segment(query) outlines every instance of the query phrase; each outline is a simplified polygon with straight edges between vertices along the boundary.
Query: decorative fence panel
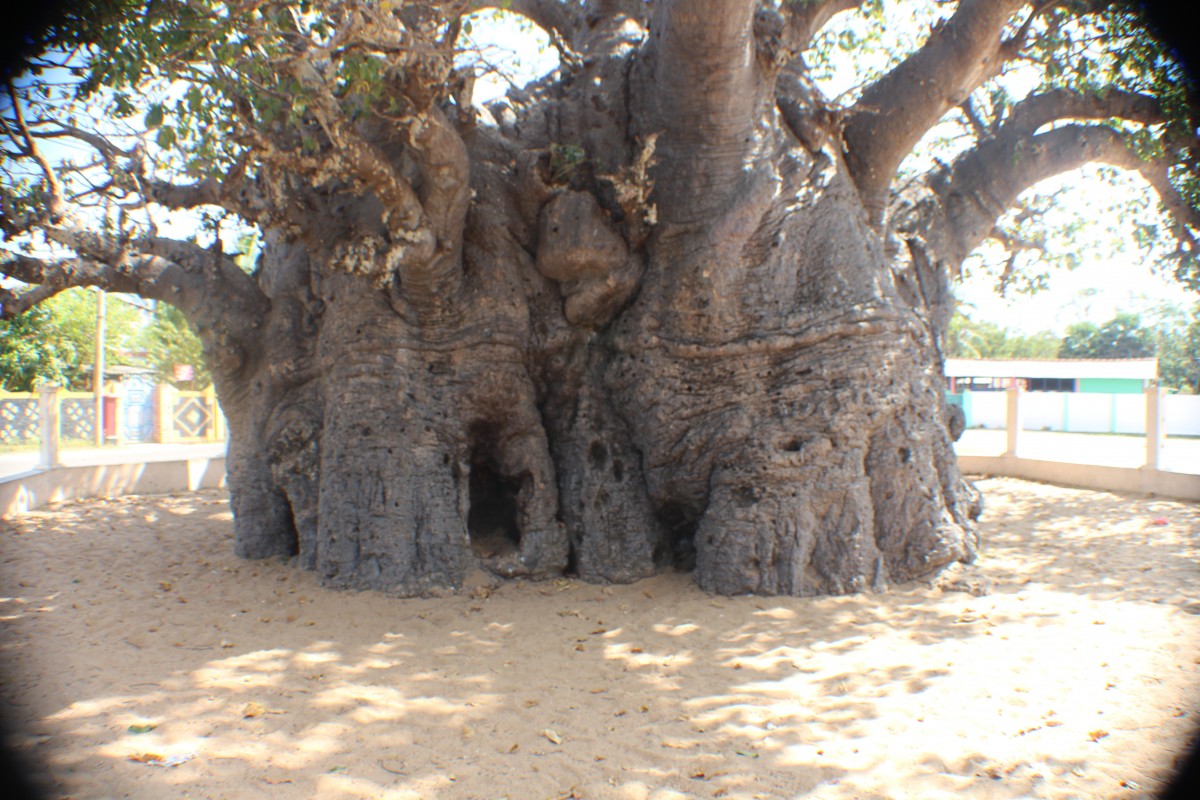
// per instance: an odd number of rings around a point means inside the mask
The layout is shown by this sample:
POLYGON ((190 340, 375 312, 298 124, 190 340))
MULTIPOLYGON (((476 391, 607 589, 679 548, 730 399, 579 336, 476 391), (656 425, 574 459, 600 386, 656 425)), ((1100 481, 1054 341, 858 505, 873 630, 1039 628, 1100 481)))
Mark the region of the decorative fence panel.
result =
POLYGON ((175 437, 179 440, 208 439, 213 423, 213 414, 206 397, 201 392, 180 392, 175 399, 173 420, 175 437))
POLYGON ((10 393, 0 391, 0 444, 31 444, 39 442, 39 408, 37 395, 32 393, 10 393))
MULTIPOLYGON (((133 381, 128 387, 123 386, 118 395, 104 397, 104 417, 106 440, 119 444, 125 442, 192 443, 224 441, 227 435, 227 425, 212 388, 199 392, 180 392, 167 385, 147 386, 133 381)), ((57 441, 96 442, 97 400, 91 393, 64 392, 53 387, 42 393, 12 393, 0 391, 0 444, 33 446, 44 442, 42 427, 42 405, 46 402, 59 422, 51 437, 57 448, 57 441)))
POLYGON ((74 440, 95 441, 96 404, 94 395, 87 393, 60 393, 59 402, 60 438, 65 441, 74 440))
POLYGON ((155 441, 188 443, 225 440, 227 428, 214 391, 211 387, 203 392, 180 391, 166 385, 159 385, 155 392, 155 441))

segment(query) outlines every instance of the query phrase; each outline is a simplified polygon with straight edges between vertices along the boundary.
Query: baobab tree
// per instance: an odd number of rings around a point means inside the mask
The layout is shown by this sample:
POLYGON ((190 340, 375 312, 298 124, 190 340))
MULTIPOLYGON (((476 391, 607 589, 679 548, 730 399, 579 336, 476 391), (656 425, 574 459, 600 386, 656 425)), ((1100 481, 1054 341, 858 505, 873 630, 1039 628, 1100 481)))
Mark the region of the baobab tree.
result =
POLYGON ((201 337, 231 433, 228 466, 238 554, 250 558, 293 556, 331 585, 413 594, 457 586, 477 566, 498 575, 629 581, 687 562, 704 590, 802 595, 861 591, 927 575, 976 554, 977 494, 958 472, 947 428, 940 344, 951 310, 951 284, 963 261, 986 239, 1006 236, 996 223, 1039 181, 1095 161, 1141 173, 1171 215, 1181 278, 1194 276, 1194 131, 1181 72, 1130 3, 1098 0, 963 0, 928 4, 928 20, 867 84, 831 100, 812 72, 832 45, 820 35, 840 13, 879 14, 880 3, 857 0, 448 0, 441 2, 342 0, 132 0, 80 4, 47 33, 37 75, 8 84, 3 273, 28 287, 6 291, 4 314, 17 314, 68 286, 92 285, 164 301, 181 309, 201 337), (463 49, 476 13, 502 7, 544 31, 561 58, 554 72, 487 105, 472 102, 478 66, 463 49), (171 238, 154 224, 165 210, 196 209, 261 231, 262 251, 250 272, 221 243, 171 238), (920 175, 901 167, 938 125, 954 128, 957 148, 920 175), (1019 97, 1004 82, 1022 69, 1035 88, 1019 97), (89 156, 51 157, 68 142, 89 156), (107 108, 99 123, 76 109, 107 108))

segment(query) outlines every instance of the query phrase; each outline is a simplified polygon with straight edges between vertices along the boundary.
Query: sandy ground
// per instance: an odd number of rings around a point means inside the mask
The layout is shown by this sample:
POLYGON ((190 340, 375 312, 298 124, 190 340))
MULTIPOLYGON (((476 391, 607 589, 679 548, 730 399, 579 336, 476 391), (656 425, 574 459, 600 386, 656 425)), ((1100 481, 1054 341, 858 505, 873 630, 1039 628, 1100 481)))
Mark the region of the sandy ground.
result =
POLYGON ((231 554, 230 516, 224 497, 215 493, 72 503, 4 524, 0 572, 5 704, 24 728, 15 745, 47 766, 54 796, 78 798, 478 798, 528 800, 547 798, 1132 798, 1152 796, 1186 747, 1200 700, 1200 508, 1194 505, 994 479, 981 483, 989 498, 985 553, 977 565, 938 586, 907 584, 887 594, 818 599, 718 598, 697 592, 686 575, 667 575, 632 586, 602 587, 571 581, 478 588, 446 599, 402 600, 374 594, 331 592, 286 564, 238 561, 231 554))

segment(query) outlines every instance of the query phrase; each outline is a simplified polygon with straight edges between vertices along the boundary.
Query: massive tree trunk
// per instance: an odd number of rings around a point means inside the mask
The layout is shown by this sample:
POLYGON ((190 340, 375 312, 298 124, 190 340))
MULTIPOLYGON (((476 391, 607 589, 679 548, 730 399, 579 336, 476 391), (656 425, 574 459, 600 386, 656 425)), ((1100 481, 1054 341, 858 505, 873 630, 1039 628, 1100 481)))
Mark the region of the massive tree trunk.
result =
POLYGON ((414 184, 437 240, 426 253, 396 252, 402 238, 379 223, 379 194, 358 198, 292 187, 308 207, 310 225, 271 233, 257 276, 272 305, 251 356, 222 378, 221 394, 231 427, 230 472, 239 552, 250 557, 295 553, 331 585, 411 594, 458 586, 477 566, 501 576, 577 574, 588 580, 629 581, 665 568, 693 567, 701 587, 723 593, 818 594, 878 589, 973 557, 972 491, 957 472, 943 416, 943 380, 929 308, 896 284, 903 265, 878 232, 838 149, 803 145, 777 110, 774 66, 756 43, 752 3, 660 3, 645 45, 640 28, 619 15, 601 19, 575 42, 588 56, 573 69, 455 126, 469 167, 473 199, 458 232, 429 213, 457 178, 438 165, 419 164, 414 184))
POLYGON ((564 58, 560 70, 482 110, 454 62, 462 13, 498 4, 474 0, 465 3, 339 4, 324 10, 338 34, 297 33, 288 14, 263 19, 284 26, 266 65, 244 50, 246 81, 193 69, 217 82, 244 150, 224 178, 177 186, 145 174, 143 156, 66 125, 41 136, 72 136, 95 149, 110 170, 132 170, 112 186, 171 209, 216 206, 257 224, 266 238, 255 272, 248 276, 220 251, 148 236, 107 237, 71 222, 69 197, 24 118, 15 88, 5 135, 46 174, 37 214, 3 199, 5 232, 37 230, 77 255, 57 263, 9 253, 2 272, 39 285, 18 296, 3 289, 4 314, 16 313, 70 285, 93 284, 175 303, 203 338, 232 435, 228 463, 238 553, 251 558, 293 556, 332 586, 415 594, 457 588, 478 568, 501 578, 573 574, 594 581, 632 581, 663 569, 689 568, 708 591, 804 595, 878 589, 975 557, 978 496, 956 468, 943 392, 941 341, 951 313, 951 277, 1020 193, 1035 181, 1094 160, 1140 171, 1159 192, 1192 252, 1200 216, 1173 184, 1171 155, 1149 153, 1131 126, 1165 121, 1159 102, 1131 91, 1037 93, 988 121, 965 102, 976 146, 896 192, 896 169, 920 138, 1029 44, 1033 24, 1061 4, 961 0, 919 48, 842 110, 831 107, 809 77, 801 53, 826 20, 859 0, 770 3, 751 0, 516 0, 507 4, 551 33, 564 58), (287 123, 270 110, 282 97, 294 100, 287 123))

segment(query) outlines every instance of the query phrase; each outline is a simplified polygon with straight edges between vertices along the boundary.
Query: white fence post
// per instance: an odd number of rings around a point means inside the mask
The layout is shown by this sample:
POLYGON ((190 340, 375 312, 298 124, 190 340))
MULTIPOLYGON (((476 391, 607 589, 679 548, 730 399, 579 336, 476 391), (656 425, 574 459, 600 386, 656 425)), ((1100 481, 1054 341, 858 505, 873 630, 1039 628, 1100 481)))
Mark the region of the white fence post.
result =
POLYGON ((1166 425, 1165 413, 1164 390, 1159 387, 1155 381, 1145 391, 1146 429, 1146 467, 1150 469, 1159 469, 1161 465, 1162 450, 1165 443, 1166 425))
POLYGON ((1018 385, 1011 385, 1006 391, 1006 437, 1007 443, 1005 455, 1017 457, 1019 442, 1023 424, 1022 405, 1020 401, 1021 390, 1018 385))
POLYGON ((38 468, 47 469, 59 466, 58 454, 60 433, 59 404, 58 394, 60 387, 53 385, 40 387, 38 394, 41 444, 38 468))

